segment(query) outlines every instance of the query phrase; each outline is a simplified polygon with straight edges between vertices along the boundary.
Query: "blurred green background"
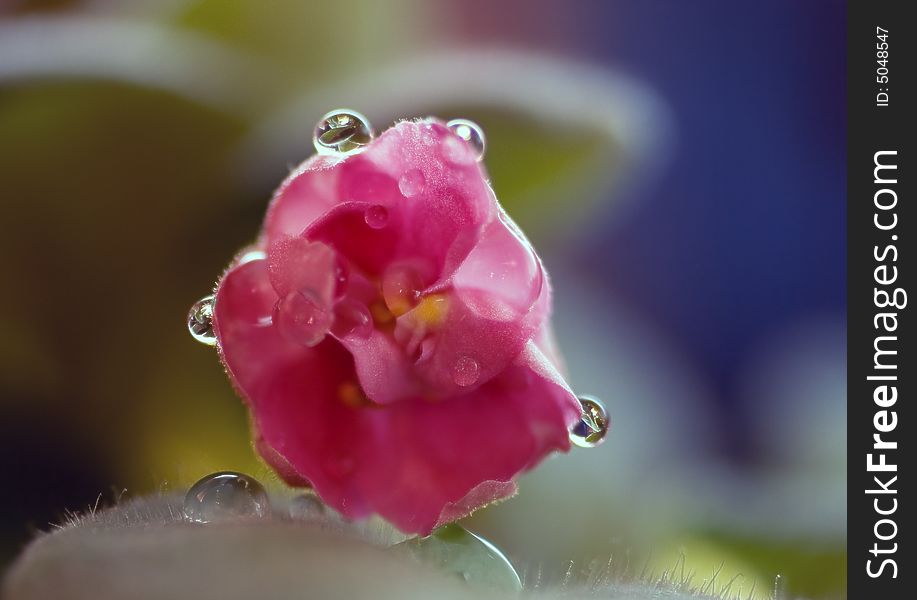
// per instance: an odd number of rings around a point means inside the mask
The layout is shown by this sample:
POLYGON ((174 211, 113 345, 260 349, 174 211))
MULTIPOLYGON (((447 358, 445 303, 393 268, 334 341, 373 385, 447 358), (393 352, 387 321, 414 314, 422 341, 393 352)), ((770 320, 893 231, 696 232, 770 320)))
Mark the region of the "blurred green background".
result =
POLYGON ((192 342, 183 325, 189 304, 206 293, 234 253, 255 237, 270 193, 289 168, 311 154, 310 129, 325 111, 344 105, 366 113, 378 130, 399 118, 426 115, 472 118, 484 127, 489 143, 486 161, 497 195, 538 246, 555 283, 557 332, 576 389, 604 397, 614 420, 608 442, 599 449, 553 458, 522 480, 520 497, 477 514, 469 523, 527 568, 559 573, 613 556, 659 573, 683 559, 701 582, 723 564, 718 580, 768 590, 781 572, 791 593, 819 599, 846 597, 846 412, 843 248, 843 152, 834 148, 843 133, 843 52, 843 4, 781 2, 744 11, 723 2, 582 2, 390 1, 297 2, 292 0, 0 1, 0 244, 4 293, 0 294, 0 461, 13 491, 1 497, 0 560, 7 562, 33 534, 72 509, 168 487, 180 489, 213 470, 236 469, 279 484, 250 450, 246 415, 211 350, 192 342), (775 41, 817 21, 826 25, 811 36, 827 68, 809 82, 775 41), (727 63, 710 37, 727 29, 734 59, 727 63))

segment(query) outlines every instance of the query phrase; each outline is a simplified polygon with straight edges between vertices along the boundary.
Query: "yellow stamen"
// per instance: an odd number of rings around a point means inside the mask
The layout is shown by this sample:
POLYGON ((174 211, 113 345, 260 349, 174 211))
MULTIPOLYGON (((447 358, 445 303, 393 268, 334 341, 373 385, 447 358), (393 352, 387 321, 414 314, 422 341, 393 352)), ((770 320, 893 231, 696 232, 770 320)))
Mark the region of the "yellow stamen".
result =
POLYGON ((423 298, 418 304, 414 312, 419 322, 429 327, 434 327, 440 325, 445 319, 448 313, 449 303, 447 296, 443 294, 432 294, 423 298))

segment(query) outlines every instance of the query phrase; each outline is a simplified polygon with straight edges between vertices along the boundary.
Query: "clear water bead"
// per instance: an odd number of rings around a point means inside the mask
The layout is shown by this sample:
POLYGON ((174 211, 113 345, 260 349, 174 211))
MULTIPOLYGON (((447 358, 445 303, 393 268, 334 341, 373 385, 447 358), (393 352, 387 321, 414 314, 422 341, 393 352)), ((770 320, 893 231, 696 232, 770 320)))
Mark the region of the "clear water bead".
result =
POLYGON ((490 542, 454 523, 436 529, 430 536, 408 540, 398 546, 408 550, 419 560, 453 574, 470 585, 493 591, 517 592, 522 591, 522 582, 516 570, 504 554, 490 542))
POLYGON ((609 427, 609 422, 604 405, 595 397, 584 395, 578 398, 582 408, 582 414, 580 419, 573 427, 570 432, 570 439, 573 444, 585 448, 591 448, 600 444, 604 439, 609 427))
POLYGON ((214 473, 201 479, 192 486, 186 495, 183 506, 183 513, 186 520, 196 523, 207 523, 264 517, 270 510, 270 503, 266 491, 258 481, 247 475, 229 471, 214 473))
POLYGON ((288 341, 311 347, 316 345, 322 341, 332 325, 334 316, 330 308, 322 305, 312 294, 294 291, 277 301, 272 316, 272 323, 288 341))
POLYGON ((486 139, 483 131, 479 125, 472 121, 465 119, 453 119, 446 124, 457 136, 469 144, 473 151, 474 156, 477 161, 483 160, 486 148, 486 139))
POLYGON ((404 173, 399 179, 398 184, 400 193, 407 198, 412 198, 421 194, 424 190, 426 182, 425 177, 422 171, 418 169, 411 169, 404 173))
POLYGON ((313 143, 317 151, 321 154, 333 154, 346 155, 356 153, 372 140, 373 134, 369 122, 366 117, 355 111, 343 109, 338 109, 325 114, 315 128, 313 134, 313 143))
POLYGON ((463 356, 458 358, 453 366, 452 373, 453 380, 455 384, 461 387, 467 387, 475 384, 480 377, 480 364, 473 358, 469 356, 463 356))
POLYGON ((345 298, 336 304, 334 308, 334 322, 331 330, 334 335, 338 337, 356 336, 362 338, 368 337, 372 331, 372 317, 366 305, 350 298, 345 298))
POLYGON ((373 205, 366 209, 364 217, 366 224, 373 229, 383 229, 388 223, 389 217, 389 213, 386 207, 381 205, 373 205))
POLYGON ((213 307, 215 298, 212 294, 201 299, 194 304, 189 311, 187 324, 189 332, 196 341, 204 344, 214 346, 217 341, 212 322, 213 316, 213 307))

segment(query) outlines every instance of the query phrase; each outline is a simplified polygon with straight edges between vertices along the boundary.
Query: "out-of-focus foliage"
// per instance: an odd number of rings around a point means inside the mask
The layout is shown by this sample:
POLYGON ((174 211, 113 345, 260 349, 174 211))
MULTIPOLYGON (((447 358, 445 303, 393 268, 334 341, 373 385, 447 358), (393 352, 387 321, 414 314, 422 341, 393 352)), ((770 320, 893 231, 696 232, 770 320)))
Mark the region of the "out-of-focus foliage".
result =
MULTIPOLYGON (((628 551, 660 572, 681 557, 702 577, 725 561, 723 574, 741 572, 765 587, 777 572, 786 574, 792 592, 828 598, 844 595, 844 506, 833 494, 843 473, 837 436, 821 435, 819 448, 794 443, 790 458, 762 442, 757 460, 727 466, 713 444, 717 388, 651 312, 622 305, 606 279, 584 268, 582 248, 605 247, 627 213, 614 208, 634 195, 633 177, 657 174, 655 160, 674 152, 663 134, 686 125, 668 116, 659 97, 607 65, 585 68, 578 62, 524 50, 504 54, 465 38, 468 6, 453 2, 280 2, 187 0, 0 3, 0 46, 21 42, 9 33, 28 30, 30 44, 0 54, 0 249, 3 253, 0 334, 0 467, 12 475, 18 493, 0 499, 0 555, 10 557, 28 535, 66 508, 78 509, 128 488, 132 494, 188 485, 207 472, 228 468, 270 477, 251 452, 245 413, 210 349, 194 344, 183 327, 187 307, 206 292, 237 249, 254 237, 270 194, 289 166, 310 155, 312 121, 339 102, 371 114, 378 130, 394 119, 428 114, 476 119, 488 134, 487 164, 497 195, 537 245, 555 281, 558 333, 576 388, 605 397, 612 417, 612 433, 601 449, 556 458, 523 479, 520 497, 477 514, 471 523, 524 564, 553 566, 628 551), (450 78, 439 66, 463 62, 469 67, 450 78), (398 75, 399 89, 386 89, 386 78, 398 75), (494 64, 518 66, 488 75, 494 64), (77 53, 73 40, 94 41, 77 53), (61 34, 77 23, 79 37, 61 34)), ((749 366, 750 397, 785 420, 807 405, 812 420, 828 412, 841 388, 835 355, 793 341, 775 350, 776 359, 749 366), (777 360, 794 352, 830 358, 805 398, 785 399, 801 377, 777 360)), ((521 22, 547 20, 567 9, 529 2, 516 10, 521 22)), ((641 230, 664 251, 670 231, 641 230)), ((773 440, 775 429, 764 424, 753 434, 773 440)), ((760 232, 762 252, 773 252, 767 232, 760 232)), ((832 341, 831 334, 806 334, 808 339, 832 341)), ((594 251, 592 265, 612 258, 594 251)))

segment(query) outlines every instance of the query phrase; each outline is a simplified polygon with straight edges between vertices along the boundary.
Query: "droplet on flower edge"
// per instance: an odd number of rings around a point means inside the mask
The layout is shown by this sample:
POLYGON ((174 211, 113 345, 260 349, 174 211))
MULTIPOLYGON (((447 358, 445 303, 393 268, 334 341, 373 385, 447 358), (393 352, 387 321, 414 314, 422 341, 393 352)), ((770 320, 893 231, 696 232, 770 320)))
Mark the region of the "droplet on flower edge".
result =
POLYGON ((201 343, 212 346, 216 344, 217 340, 212 321, 213 319, 213 309, 215 298, 213 295, 208 295, 194 303, 189 311, 187 323, 189 332, 195 340, 201 343))
POLYGON ((473 121, 465 119, 454 119, 447 122, 447 127, 457 136, 468 144, 471 148, 474 157, 476 161, 481 161, 484 157, 486 149, 486 138, 481 127, 473 121))
POLYGON ((316 126, 313 132, 313 143, 318 153, 328 155, 350 155, 358 152, 373 140, 373 133, 367 118, 356 111, 345 109, 336 109, 325 114, 316 126))
POLYGON ((494 591, 518 592, 523 590, 520 577, 510 561, 502 552, 487 540, 469 531, 457 524, 453 523, 438 528, 428 537, 411 539, 397 546, 409 551, 420 561, 439 568, 455 576, 473 586, 494 591))
POLYGON ((602 443, 610 425, 604 405, 596 397, 585 395, 577 397, 583 410, 580 420, 571 428, 569 436, 572 443, 583 448, 592 448, 602 443))
POLYGON ((226 471, 210 474, 200 479, 190 488, 185 497, 183 507, 183 515, 186 521, 202 524, 217 522, 262 518, 270 513, 270 502, 264 487, 254 478, 241 473, 226 471))

